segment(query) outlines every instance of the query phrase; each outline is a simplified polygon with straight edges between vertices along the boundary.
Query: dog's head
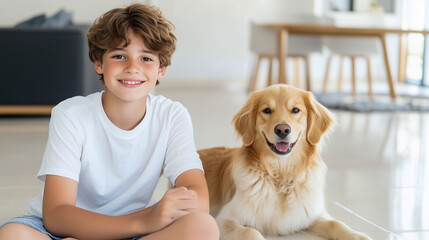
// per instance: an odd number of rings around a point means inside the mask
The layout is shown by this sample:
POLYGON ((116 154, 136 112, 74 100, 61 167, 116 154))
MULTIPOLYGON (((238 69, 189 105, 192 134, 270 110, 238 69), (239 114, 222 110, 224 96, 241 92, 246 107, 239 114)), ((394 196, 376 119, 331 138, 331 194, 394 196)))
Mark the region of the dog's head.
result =
POLYGON ((251 146, 259 153, 265 152, 268 154, 274 154, 278 156, 287 156, 293 152, 297 145, 302 144, 306 144, 311 147, 315 147, 321 139, 322 135, 326 132, 333 122, 333 119, 327 109, 317 102, 311 93, 288 85, 274 85, 263 90, 252 93, 245 105, 233 118, 233 123, 237 132, 241 137, 245 146, 251 146))

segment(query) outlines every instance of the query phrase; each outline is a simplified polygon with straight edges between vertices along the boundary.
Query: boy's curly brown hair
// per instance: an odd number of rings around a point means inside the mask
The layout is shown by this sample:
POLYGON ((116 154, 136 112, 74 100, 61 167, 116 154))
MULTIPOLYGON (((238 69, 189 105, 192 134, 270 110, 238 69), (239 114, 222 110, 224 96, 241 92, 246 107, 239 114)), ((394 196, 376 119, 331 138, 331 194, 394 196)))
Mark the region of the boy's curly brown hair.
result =
MULTIPOLYGON (((130 43, 130 39, 126 38, 129 30, 133 31, 136 35, 141 37, 145 45, 148 49, 157 53, 160 61, 160 67, 164 67, 171 64, 171 57, 176 47, 176 38, 172 32, 174 25, 164 17, 159 9, 154 7, 140 4, 134 4, 127 7, 113 9, 107 12, 96 19, 90 28, 87 35, 89 50, 89 57, 92 62, 98 61, 102 62, 102 58, 106 51, 117 47, 121 44, 126 48, 130 43)), ((103 75, 100 73, 100 78, 104 83, 103 75)))

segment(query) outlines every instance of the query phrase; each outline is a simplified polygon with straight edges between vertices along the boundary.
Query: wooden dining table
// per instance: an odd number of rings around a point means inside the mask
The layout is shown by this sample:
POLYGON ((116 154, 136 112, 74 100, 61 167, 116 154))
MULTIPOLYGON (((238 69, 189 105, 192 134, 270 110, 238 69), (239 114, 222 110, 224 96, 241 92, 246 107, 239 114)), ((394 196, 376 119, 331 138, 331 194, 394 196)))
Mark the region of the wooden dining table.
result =
POLYGON ((364 37, 376 37, 380 39, 382 47, 382 51, 384 59, 387 78, 391 98, 396 99, 395 85, 393 80, 390 66, 386 41, 386 34, 394 34, 399 35, 400 39, 399 54, 398 81, 401 82, 405 82, 406 76, 407 35, 411 33, 429 34, 429 30, 415 30, 395 28, 350 27, 346 27, 323 24, 315 24, 279 23, 264 23, 259 25, 266 28, 278 30, 278 56, 279 66, 278 83, 286 83, 286 71, 285 62, 287 55, 287 43, 289 34, 316 35, 326 35, 364 37))

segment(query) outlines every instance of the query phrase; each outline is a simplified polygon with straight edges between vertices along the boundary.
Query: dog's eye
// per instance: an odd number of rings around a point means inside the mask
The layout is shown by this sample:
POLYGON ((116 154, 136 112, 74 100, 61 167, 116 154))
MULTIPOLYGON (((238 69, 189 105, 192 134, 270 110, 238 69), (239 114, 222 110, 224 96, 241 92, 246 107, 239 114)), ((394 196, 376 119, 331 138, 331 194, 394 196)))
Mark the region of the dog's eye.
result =
POLYGON ((270 108, 266 108, 262 111, 266 114, 268 114, 272 113, 272 112, 270 108))
POLYGON ((290 111, 293 113, 297 113, 300 112, 300 109, 296 108, 294 108, 290 111))

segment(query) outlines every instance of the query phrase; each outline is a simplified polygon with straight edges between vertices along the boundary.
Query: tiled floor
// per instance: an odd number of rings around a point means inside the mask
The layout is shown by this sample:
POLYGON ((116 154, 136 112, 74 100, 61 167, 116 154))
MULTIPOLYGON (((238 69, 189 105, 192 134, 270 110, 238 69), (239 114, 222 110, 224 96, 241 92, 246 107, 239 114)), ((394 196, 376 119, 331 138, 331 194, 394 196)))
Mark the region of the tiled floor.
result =
MULTIPOLYGON (((356 230, 363 231, 376 240, 392 239, 419 240, 429 239, 429 113, 358 113, 335 111, 339 123, 324 146, 322 154, 329 168, 326 189, 327 207, 332 216, 344 222, 356 230)), ((0 224, 12 217, 25 214, 29 200, 40 192, 42 185, 35 179, 41 160, 47 138, 48 118, 0 118, 0 224)), ((241 144, 230 123, 233 115, 243 104, 248 96, 239 86, 218 84, 182 84, 164 82, 156 88, 156 92, 181 102, 187 107, 193 119, 197 149, 221 145, 237 146, 241 144)), ((320 239, 304 233, 299 233, 286 239, 320 239)))

